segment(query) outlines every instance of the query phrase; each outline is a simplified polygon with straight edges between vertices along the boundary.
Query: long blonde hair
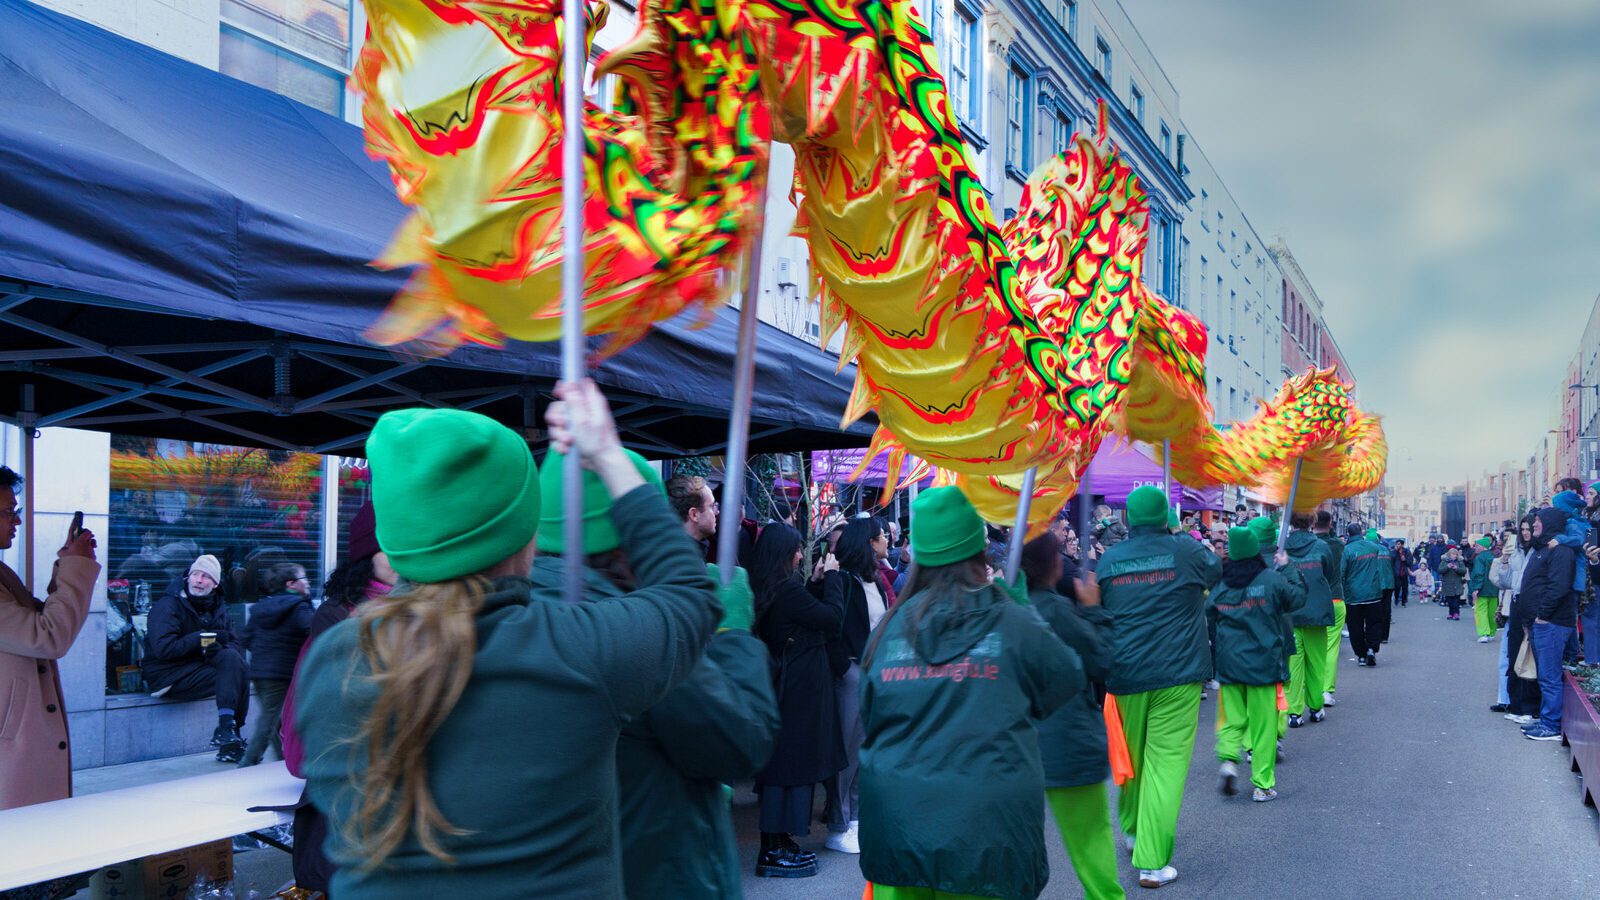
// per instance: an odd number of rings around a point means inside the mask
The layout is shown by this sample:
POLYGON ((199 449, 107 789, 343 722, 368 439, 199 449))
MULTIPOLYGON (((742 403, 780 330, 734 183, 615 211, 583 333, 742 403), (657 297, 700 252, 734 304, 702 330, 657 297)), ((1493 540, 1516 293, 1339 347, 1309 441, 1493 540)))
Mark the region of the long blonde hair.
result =
POLYGON ((352 741, 354 754, 365 744, 366 764, 364 774, 354 782, 361 798, 355 814, 346 825, 345 837, 367 860, 364 869, 373 870, 413 832, 425 852, 445 862, 454 861, 441 842, 441 836, 459 836, 468 832, 449 823, 436 804, 427 782, 427 746, 452 711, 470 679, 476 648, 476 618, 491 584, 481 575, 441 583, 407 584, 358 608, 360 647, 379 693, 352 741))

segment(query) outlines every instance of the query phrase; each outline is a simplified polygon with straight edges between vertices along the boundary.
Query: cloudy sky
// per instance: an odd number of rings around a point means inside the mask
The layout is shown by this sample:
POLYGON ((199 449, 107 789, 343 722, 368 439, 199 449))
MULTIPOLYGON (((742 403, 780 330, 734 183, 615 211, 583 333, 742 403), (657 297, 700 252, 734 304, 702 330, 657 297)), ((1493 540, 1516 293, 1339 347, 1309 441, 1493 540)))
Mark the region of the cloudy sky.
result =
POLYGON ((1179 91, 1181 116, 1261 235, 1285 237, 1327 307, 1325 318, 1354 369, 1364 406, 1383 414, 1391 446, 1390 483, 1465 479, 1504 460, 1525 458, 1554 421, 1562 379, 1600 289, 1600 3, 1583 0, 1120 0, 1179 91))

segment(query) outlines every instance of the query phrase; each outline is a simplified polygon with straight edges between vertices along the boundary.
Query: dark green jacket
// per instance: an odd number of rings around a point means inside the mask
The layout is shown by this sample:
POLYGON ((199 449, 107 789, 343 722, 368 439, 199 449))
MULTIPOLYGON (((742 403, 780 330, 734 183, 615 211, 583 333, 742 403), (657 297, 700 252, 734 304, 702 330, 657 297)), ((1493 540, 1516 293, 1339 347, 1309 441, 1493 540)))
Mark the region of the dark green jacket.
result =
MULTIPOLYGON (((1102 783, 1110 776, 1106 729, 1103 710, 1093 690, 1084 690, 1037 726, 1046 787, 1072 787, 1102 783)), ((1110 615, 1102 607, 1080 607, 1053 590, 1037 588, 1029 591, 1029 598, 1035 609, 1063 642, 1079 655, 1089 683, 1104 683, 1109 674, 1111 661, 1110 615)))
POLYGON ((1204 609, 1206 591, 1221 578, 1221 561, 1189 535, 1172 535, 1162 526, 1136 526, 1128 538, 1105 552, 1096 570, 1104 607, 1112 616, 1113 662, 1106 686, 1111 694, 1125 695, 1204 681, 1210 676, 1211 662, 1204 609))
POLYGON ((1289 533, 1285 548, 1290 561, 1305 581, 1307 595, 1305 605, 1291 617, 1296 627, 1330 626, 1335 622, 1332 601, 1334 594, 1333 585, 1339 581, 1339 570, 1335 565, 1328 544, 1309 531, 1295 529, 1289 533))
MULTIPOLYGON (((779 720, 766 645, 747 631, 731 630, 716 633, 690 675, 644 714, 625 725, 617 745, 620 832, 624 887, 627 897, 724 898, 741 896, 741 870, 733 825, 722 785, 750 778, 766 763, 775 741, 779 720)), ((563 562, 557 557, 539 557, 532 570, 536 598, 562 603, 563 562)), ((586 569, 586 600, 617 600, 623 593, 599 574, 586 569)))
POLYGON ((1287 659, 1293 647, 1292 634, 1284 634, 1283 622, 1304 605, 1306 594, 1302 580, 1292 568, 1286 569, 1288 576, 1270 568, 1262 569, 1242 587, 1229 586, 1226 572, 1236 564, 1224 563, 1225 581, 1212 590, 1206 612, 1216 623, 1216 678, 1220 683, 1242 685, 1269 685, 1288 681, 1287 659))
POLYGON ((375 871, 362 871, 366 858, 342 838, 359 800, 357 784, 367 768, 364 748, 350 744, 378 695, 359 645, 360 617, 338 624, 312 644, 301 666, 296 723, 305 744, 307 787, 314 804, 329 815, 328 857, 339 867, 331 893, 343 900, 370 898, 571 898, 618 900, 624 896, 617 819, 617 742, 624 723, 652 708, 695 668, 722 612, 698 548, 685 534, 658 488, 644 485, 616 501, 612 512, 640 588, 616 603, 550 603, 535 601, 529 579, 498 579, 476 618, 476 647, 470 680, 453 710, 428 744, 428 779, 432 795, 446 821, 468 833, 439 837, 456 862, 447 864, 424 852, 412 834, 375 871))
POLYGON ((1393 586, 1393 567, 1388 552, 1382 545, 1363 539, 1359 539, 1348 544, 1344 551, 1341 576, 1347 605, 1361 605, 1382 600, 1384 591, 1393 586))
POLYGON ((1043 832, 1045 782, 1035 724, 1072 700, 1086 685, 1081 661, 1030 608, 1017 604, 993 586, 958 600, 930 604, 926 592, 904 599, 880 626, 862 676, 861 709, 865 738, 860 754, 860 869, 874 883, 1013 900, 1036 900, 1049 877, 1043 832), (920 622, 913 637, 910 622, 920 622))
POLYGON ((1474 558, 1471 569, 1470 582, 1470 590, 1483 598, 1498 598, 1499 589, 1494 580, 1489 577, 1490 570, 1494 562, 1494 554, 1487 552, 1481 552, 1474 558))
MULTIPOLYGON (((1331 530, 1320 535, 1321 539, 1327 544, 1334 563, 1334 571, 1342 571, 1342 558, 1345 547, 1344 542, 1331 530)), ((1334 600, 1343 601, 1343 583, 1337 581, 1331 584, 1334 600)))
POLYGON ((1466 582, 1469 576, 1470 570, 1465 560, 1458 557, 1453 560, 1447 556, 1441 558, 1437 576, 1439 597, 1458 596, 1464 594, 1466 582))

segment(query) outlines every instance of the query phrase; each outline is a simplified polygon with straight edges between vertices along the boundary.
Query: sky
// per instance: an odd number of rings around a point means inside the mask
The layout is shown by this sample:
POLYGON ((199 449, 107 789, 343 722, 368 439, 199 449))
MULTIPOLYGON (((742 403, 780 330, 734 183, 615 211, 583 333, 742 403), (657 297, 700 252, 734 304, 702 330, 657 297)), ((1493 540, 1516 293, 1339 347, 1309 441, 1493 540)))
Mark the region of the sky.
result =
POLYGON ((1390 484, 1459 482, 1528 456, 1555 421, 1566 370, 1600 290, 1600 2, 1574 0, 1120 0, 1179 94, 1184 128, 1203 149, 1260 235, 1284 237, 1325 305, 1324 318, 1352 367, 1363 407, 1383 415, 1390 446, 1390 484))

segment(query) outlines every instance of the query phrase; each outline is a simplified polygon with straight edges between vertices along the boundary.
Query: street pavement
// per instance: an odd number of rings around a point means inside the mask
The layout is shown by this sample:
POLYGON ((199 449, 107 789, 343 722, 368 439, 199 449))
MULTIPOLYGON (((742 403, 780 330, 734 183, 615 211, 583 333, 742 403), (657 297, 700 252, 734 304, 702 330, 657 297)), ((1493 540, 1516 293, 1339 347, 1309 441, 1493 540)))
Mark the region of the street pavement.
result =
MULTIPOLYGON (((1277 775, 1278 800, 1260 805, 1249 800, 1247 776, 1240 796, 1224 799, 1217 790, 1214 744, 1215 696, 1205 700, 1173 858, 1180 879, 1157 892, 1141 889, 1123 852, 1123 882, 1129 895, 1158 894, 1164 898, 1295 898, 1299 900, 1373 900, 1377 898, 1600 898, 1600 830, 1593 810, 1583 805, 1568 750, 1557 742, 1528 742, 1517 726, 1486 709, 1494 700, 1499 641, 1478 645, 1470 613, 1457 623, 1446 620, 1441 606, 1414 603, 1396 611, 1392 634, 1374 670, 1356 666, 1343 640, 1336 705, 1325 722, 1290 731, 1277 775)), ((820 873, 809 879, 766 879, 753 877, 757 830, 753 805, 737 807, 747 899, 857 900, 865 886, 856 859, 821 848, 825 830, 817 826, 802 845, 819 853, 820 873)), ((1051 822, 1045 823, 1052 879, 1041 897, 1059 900, 1084 896, 1051 822)))

